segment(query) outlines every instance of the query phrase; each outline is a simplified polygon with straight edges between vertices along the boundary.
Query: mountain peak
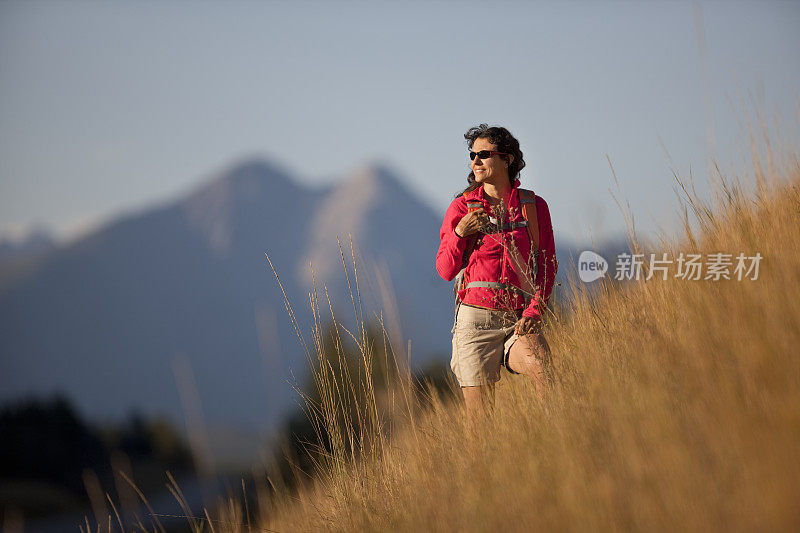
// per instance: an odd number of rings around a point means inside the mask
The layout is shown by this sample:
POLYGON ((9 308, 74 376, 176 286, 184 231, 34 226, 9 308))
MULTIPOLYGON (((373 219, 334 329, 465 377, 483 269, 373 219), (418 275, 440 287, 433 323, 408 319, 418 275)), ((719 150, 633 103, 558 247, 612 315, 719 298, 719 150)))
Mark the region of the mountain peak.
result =
POLYGON ((284 187, 293 183, 293 179, 284 168, 262 157, 249 157, 238 161, 225 168, 215 176, 205 188, 218 190, 222 189, 237 196, 242 194, 246 196, 255 193, 263 187, 284 187))
POLYGON ((370 205, 378 198, 389 200, 399 198, 406 199, 410 196, 417 200, 419 196, 408 184, 408 180, 402 179, 395 169, 385 163, 378 161, 365 163, 355 168, 345 176, 336 188, 339 197, 349 198, 351 205, 365 202, 370 205))
POLYGON ((300 192, 300 188, 285 169, 272 162, 260 157, 253 157, 240 160, 219 172, 208 182, 190 194, 181 205, 191 225, 199 228, 207 237, 211 246, 217 253, 224 254, 229 250, 233 233, 233 220, 237 213, 245 209, 269 204, 271 199, 294 197, 300 192))
POLYGON ((398 175, 389 165, 381 161, 371 161, 363 164, 355 168, 344 181, 360 183, 367 182, 372 182, 385 185, 398 186, 400 182, 398 175))
POLYGON ((213 175, 211 179, 191 193, 187 199, 188 203, 216 204, 232 202, 253 200, 267 194, 281 194, 293 191, 298 187, 289 173, 282 167, 266 159, 259 157, 252 157, 237 161, 213 175))

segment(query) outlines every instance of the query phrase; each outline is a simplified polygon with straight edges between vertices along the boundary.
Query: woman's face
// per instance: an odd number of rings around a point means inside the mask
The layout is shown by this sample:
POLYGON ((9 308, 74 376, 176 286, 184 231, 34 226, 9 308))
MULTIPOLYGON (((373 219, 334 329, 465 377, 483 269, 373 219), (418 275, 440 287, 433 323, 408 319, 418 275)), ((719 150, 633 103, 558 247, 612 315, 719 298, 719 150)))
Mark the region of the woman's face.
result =
MULTIPOLYGON (((493 155, 486 159, 482 159, 476 156, 471 162, 471 167, 474 173, 476 182, 483 183, 500 184, 503 180, 509 182, 508 171, 508 164, 500 155, 493 155)), ((472 149, 473 152, 479 152, 485 150, 497 151, 495 144, 484 138, 479 138, 474 141, 472 149)))

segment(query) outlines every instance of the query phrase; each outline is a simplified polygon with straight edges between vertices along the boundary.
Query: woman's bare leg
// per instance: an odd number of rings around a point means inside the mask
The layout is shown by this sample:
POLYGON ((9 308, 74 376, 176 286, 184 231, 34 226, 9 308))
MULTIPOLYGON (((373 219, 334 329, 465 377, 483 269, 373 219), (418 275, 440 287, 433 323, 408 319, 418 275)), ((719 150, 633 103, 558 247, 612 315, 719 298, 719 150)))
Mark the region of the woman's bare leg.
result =
POLYGON ((547 365, 549 364, 550 352, 549 346, 544 336, 540 333, 520 336, 512 345, 509 351, 508 364, 509 368, 515 372, 525 375, 533 380, 536 386, 536 390, 540 395, 547 380, 547 365))
POLYGON ((493 405, 493 386, 489 385, 483 386, 473 386, 461 387, 461 389, 464 399, 467 412, 470 419, 474 420, 489 411, 493 405))

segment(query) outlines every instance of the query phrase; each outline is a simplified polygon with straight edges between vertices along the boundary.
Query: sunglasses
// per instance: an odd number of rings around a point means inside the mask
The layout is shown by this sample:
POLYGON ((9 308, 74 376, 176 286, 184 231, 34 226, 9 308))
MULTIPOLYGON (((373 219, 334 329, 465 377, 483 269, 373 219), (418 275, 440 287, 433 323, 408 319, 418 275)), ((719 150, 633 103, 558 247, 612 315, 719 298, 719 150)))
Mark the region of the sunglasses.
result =
POLYGON ((506 153, 498 151, 482 150, 483 151, 476 152, 470 151, 469 154, 470 160, 474 160, 476 156, 481 160, 489 158, 494 155, 507 155, 506 153))

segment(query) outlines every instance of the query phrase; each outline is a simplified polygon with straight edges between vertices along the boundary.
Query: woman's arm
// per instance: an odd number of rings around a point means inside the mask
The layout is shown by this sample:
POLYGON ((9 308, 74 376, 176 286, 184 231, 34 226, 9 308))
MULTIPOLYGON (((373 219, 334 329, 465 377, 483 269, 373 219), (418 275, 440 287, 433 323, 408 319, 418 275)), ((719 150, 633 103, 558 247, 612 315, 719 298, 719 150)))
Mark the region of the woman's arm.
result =
POLYGON ((436 259, 436 267, 440 276, 447 281, 452 281, 462 268, 463 257, 469 237, 460 237, 455 231, 456 227, 467 212, 466 203, 463 196, 458 196, 450 205, 446 211, 440 233, 441 240, 436 259))
POLYGON ((537 289, 529 305, 523 313, 523 317, 529 317, 540 320, 550 298, 558 267, 556 256, 553 230, 549 210, 545 200, 536 195, 536 203, 540 240, 540 253, 537 259, 537 273, 534 282, 537 289))

